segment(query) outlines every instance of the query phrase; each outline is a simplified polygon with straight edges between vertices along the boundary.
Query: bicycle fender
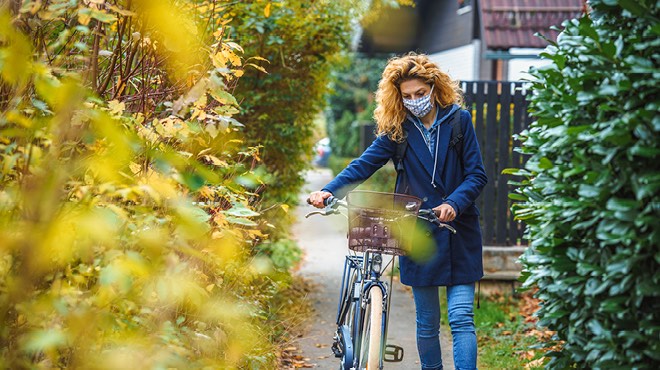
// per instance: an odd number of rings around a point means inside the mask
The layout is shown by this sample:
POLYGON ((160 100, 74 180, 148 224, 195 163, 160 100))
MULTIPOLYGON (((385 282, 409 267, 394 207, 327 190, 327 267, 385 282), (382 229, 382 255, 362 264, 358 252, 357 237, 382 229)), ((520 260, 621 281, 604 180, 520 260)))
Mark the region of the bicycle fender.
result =
POLYGON ((349 370, 353 368, 354 353, 353 346, 349 329, 347 325, 343 325, 340 329, 340 339, 342 347, 343 353, 343 360, 344 370, 349 370))

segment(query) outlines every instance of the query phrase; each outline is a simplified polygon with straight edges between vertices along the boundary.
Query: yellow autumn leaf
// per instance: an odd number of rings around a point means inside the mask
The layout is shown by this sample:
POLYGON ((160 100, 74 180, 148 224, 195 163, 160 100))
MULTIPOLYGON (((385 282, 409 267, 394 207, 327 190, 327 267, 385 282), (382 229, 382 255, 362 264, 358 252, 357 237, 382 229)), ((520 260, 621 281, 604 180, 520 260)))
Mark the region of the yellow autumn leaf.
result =
POLYGON ((11 110, 5 114, 5 119, 9 122, 21 125, 22 126, 27 128, 31 127, 33 122, 27 117, 19 113, 19 112, 15 110, 11 110))
POLYGON ((79 13, 78 11, 78 22, 80 25, 87 26, 89 23, 91 19, 91 17, 87 11, 87 13, 85 12, 80 11, 79 13))
POLYGON ((166 199, 173 199, 177 197, 177 191, 176 187, 165 178, 161 175, 158 175, 154 173, 148 178, 147 183, 151 189, 155 190, 159 195, 166 199))
POLYGON ((158 29, 161 42, 161 45, 174 53, 166 61, 172 69, 172 73, 179 77, 183 77, 187 75, 189 71, 189 67, 198 63, 203 57, 201 54, 200 40, 202 39, 199 34, 200 32, 191 13, 186 10, 183 2, 171 0, 142 0, 139 2, 141 11, 145 14, 149 14, 149 19, 150 25, 158 29))
POLYGON ((111 10, 124 16, 134 16, 137 14, 133 12, 126 9, 123 9, 117 6, 110 4, 106 4, 107 7, 111 10))
POLYGON ((246 229, 244 231, 246 235, 253 239, 256 237, 262 238, 266 238, 268 235, 263 233, 261 230, 257 229, 246 229))
POLYGON ((224 48, 221 52, 225 58, 231 62, 233 66, 240 66, 242 63, 240 57, 230 49, 226 48, 224 48))
POLYGON ((244 51, 244 50, 241 46, 234 42, 227 42, 226 45, 233 49, 240 51, 242 54, 244 51))
POLYGON ((210 155, 205 155, 201 157, 207 162, 219 167, 227 167, 228 165, 228 163, 214 156, 210 155))
POLYGON ((138 174, 142 169, 142 167, 138 164, 134 162, 130 162, 129 164, 129 168, 133 174, 138 174))
POLYGON ((20 13, 25 13, 30 12, 28 13, 34 14, 38 12, 41 8, 42 7, 42 3, 40 0, 36 0, 38 1, 24 2, 24 3, 20 10, 20 13))
POLYGON ((217 126, 214 124, 209 124, 205 127, 205 131, 213 138, 216 138, 219 132, 217 126))
POLYGON ((214 190, 210 187, 205 185, 206 186, 202 186, 198 191, 199 196, 205 199, 214 199, 214 198, 216 194, 214 190))
POLYGON ((271 11, 271 3, 269 2, 264 9, 264 14, 266 18, 270 17, 271 11))
POLYGON ((253 63, 248 63, 245 65, 250 66, 264 73, 268 74, 268 72, 262 67, 253 63))
POLYGON ((219 52, 212 55, 211 56, 211 60, 214 67, 220 69, 227 68, 227 58, 224 56, 222 52, 219 52))
POLYGON ((280 206, 283 211, 287 213, 288 213, 290 207, 288 206, 290 205, 285 204, 281 204, 280 206))
POLYGON ((116 115, 122 115, 126 107, 124 102, 120 102, 116 99, 109 102, 108 103, 108 108, 111 114, 116 115))
POLYGON ((250 60, 253 59, 266 62, 269 63, 271 62, 267 59, 259 56, 254 56, 249 58, 250 60))

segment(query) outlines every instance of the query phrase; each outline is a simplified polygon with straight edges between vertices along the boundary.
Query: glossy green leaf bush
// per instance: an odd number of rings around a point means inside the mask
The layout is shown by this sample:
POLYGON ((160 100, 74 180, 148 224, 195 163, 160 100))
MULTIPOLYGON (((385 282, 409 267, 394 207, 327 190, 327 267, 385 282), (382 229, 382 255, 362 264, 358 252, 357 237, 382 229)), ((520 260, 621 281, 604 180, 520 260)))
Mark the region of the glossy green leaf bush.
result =
POLYGON ((524 169, 512 171, 524 178, 511 198, 521 201, 514 206, 516 217, 527 224, 527 237, 531 245, 522 258, 526 287, 537 286, 542 305, 538 313, 540 325, 555 331, 559 350, 550 353, 547 368, 655 369, 660 365, 660 210, 659 114, 658 61, 660 41, 660 15, 656 1, 590 0, 591 13, 587 16, 566 22, 557 42, 548 47, 542 55, 553 63, 535 70, 530 110, 537 120, 519 136, 524 143, 520 151, 530 156, 524 169))

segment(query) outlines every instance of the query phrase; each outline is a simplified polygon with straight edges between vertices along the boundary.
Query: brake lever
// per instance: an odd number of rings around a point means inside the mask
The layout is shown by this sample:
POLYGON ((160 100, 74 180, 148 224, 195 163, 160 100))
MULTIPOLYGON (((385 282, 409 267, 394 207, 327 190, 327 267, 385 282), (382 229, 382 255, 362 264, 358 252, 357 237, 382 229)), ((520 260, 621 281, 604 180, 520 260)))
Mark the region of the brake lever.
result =
POLYGON ((336 214, 342 214, 338 209, 330 208, 326 207, 326 208, 319 210, 313 211, 305 215, 305 218, 308 218, 313 215, 319 215, 326 216, 336 214))
POLYGON ((456 229, 449 225, 444 223, 442 223, 439 221, 438 220, 436 224, 441 227, 448 229, 452 234, 456 234, 457 233, 456 229))
POLYGON ((428 211, 424 210, 420 210, 419 214, 421 214, 423 218, 439 227, 448 229, 453 235, 457 233, 456 229, 449 225, 440 221, 437 217, 437 215, 432 210, 428 211))
POLYGON ((309 218, 310 216, 317 215, 321 215, 325 216, 326 214, 325 212, 321 211, 313 211, 311 212, 306 214, 305 217, 305 218, 309 218))

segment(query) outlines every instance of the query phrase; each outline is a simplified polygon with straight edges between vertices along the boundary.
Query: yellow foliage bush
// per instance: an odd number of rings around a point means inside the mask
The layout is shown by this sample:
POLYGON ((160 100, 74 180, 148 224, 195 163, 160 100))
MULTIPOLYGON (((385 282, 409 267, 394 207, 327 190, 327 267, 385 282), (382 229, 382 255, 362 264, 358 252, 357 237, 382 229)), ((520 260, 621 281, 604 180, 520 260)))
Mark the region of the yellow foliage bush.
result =
POLYGON ((252 208, 255 196, 241 184, 260 182, 254 171, 259 160, 257 148, 246 148, 241 139, 240 124, 231 117, 239 111, 231 90, 243 72, 242 47, 223 38, 223 14, 208 1, 98 1, 24 1, 0 7, 0 328, 0 367, 156 368, 187 367, 231 368, 268 366, 275 361, 269 334, 262 329, 268 300, 284 283, 269 278, 270 262, 254 258, 248 247, 267 237, 254 227, 264 222, 252 208))

